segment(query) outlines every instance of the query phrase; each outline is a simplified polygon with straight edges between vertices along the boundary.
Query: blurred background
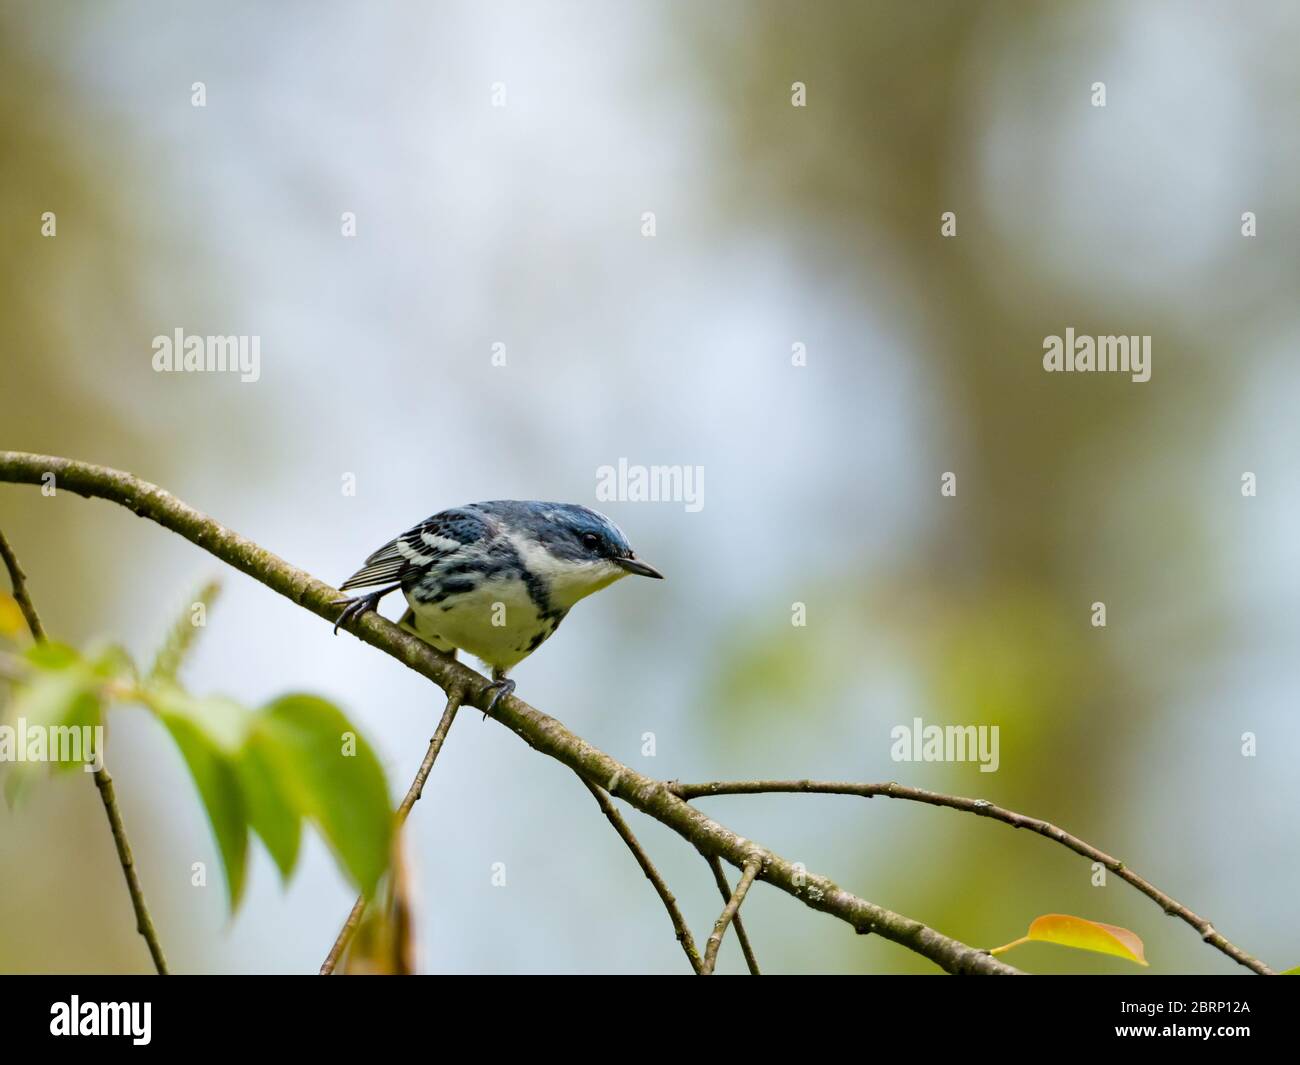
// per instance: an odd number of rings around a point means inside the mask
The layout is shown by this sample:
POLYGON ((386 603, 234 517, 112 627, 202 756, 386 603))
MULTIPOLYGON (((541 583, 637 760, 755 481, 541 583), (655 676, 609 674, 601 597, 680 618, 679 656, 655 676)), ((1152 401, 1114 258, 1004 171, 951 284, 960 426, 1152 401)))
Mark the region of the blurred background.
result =
MULTIPOLYGON (((623 583, 576 608, 554 639, 515 672, 521 695, 619 759, 662 779, 801 777, 900 782, 987 799, 1052 821, 1113 854, 1278 969, 1300 963, 1297 685, 1300 395, 1299 9, 1289 4, 1128 3, 308 4, 14 3, 0 3, 0 284, 0 445, 128 468, 334 584, 392 535, 442 507, 491 498, 565 499, 606 509, 668 581, 623 583), (1082 334, 1151 334, 1153 379, 1043 373, 1042 338, 1070 326, 1082 334), (184 331, 261 336, 261 379, 152 372, 152 338, 184 331), (1001 767, 890 761, 890 729, 912 722, 999 725, 1001 767), (704 505, 596 501, 596 468, 619 462, 703 466, 704 505), (957 213, 957 237, 940 237, 942 212, 957 213), (57 238, 41 237, 42 212, 57 213, 57 238), (1107 628, 1090 625, 1093 601, 1107 603, 1107 628), (939 495, 944 471, 957 473, 957 497, 939 495), (1242 212, 1257 213, 1258 236, 1241 236, 1242 212)), ((422 970, 434 972, 683 972, 687 969, 659 901, 578 780, 493 722, 460 717, 408 827, 422 970)), ((378 747, 396 800, 417 768, 442 705, 429 684, 175 537, 111 504, 0 484, 0 516, 51 633, 74 644, 116 638, 145 661, 204 580, 221 575, 225 589, 185 675, 189 687, 258 704, 292 689, 335 698, 378 747)), ((764 795, 700 803, 728 826, 878 902, 979 947, 1012 941, 1038 913, 1066 912, 1134 929, 1156 972, 1245 972, 1118 879, 1095 888, 1088 863, 1048 840, 959 813, 888 800, 764 795)), ((115 711, 108 756, 144 885, 173 968, 201 972, 315 972, 354 896, 316 836, 286 889, 256 842, 244 905, 230 917, 219 875, 191 888, 191 863, 220 864, 205 816, 174 744, 145 711, 115 711)), ((0 971, 150 971, 96 794, 75 774, 54 779, 0 825, 0 971)), ((771 972, 935 972, 928 961, 819 915, 760 883, 743 911, 761 964, 771 972)), ((720 908, 706 864, 679 838, 626 809, 702 941, 720 908)), ((1030 944, 1007 959, 1031 971, 1137 972, 1121 960, 1030 944)), ((744 969, 732 936, 720 967, 744 969)))

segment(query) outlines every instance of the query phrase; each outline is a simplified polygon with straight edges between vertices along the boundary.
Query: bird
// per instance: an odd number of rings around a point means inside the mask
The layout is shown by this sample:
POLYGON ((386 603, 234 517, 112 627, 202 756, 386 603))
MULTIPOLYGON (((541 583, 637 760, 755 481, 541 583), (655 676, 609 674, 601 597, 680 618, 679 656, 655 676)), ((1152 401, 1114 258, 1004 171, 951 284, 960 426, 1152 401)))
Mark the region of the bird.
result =
POLYGON ((334 604, 343 608, 333 629, 377 606, 385 595, 401 589, 409 606, 397 624, 445 654, 463 650, 481 660, 491 671, 492 681, 481 694, 494 692, 484 716, 517 687, 507 672, 538 649, 553 634, 575 603, 631 574, 662 580, 664 574, 637 557, 621 529, 609 517, 579 504, 521 500, 500 500, 475 503, 440 511, 391 540, 370 555, 361 568, 340 585, 340 590, 377 588, 365 594, 337 599, 334 604))

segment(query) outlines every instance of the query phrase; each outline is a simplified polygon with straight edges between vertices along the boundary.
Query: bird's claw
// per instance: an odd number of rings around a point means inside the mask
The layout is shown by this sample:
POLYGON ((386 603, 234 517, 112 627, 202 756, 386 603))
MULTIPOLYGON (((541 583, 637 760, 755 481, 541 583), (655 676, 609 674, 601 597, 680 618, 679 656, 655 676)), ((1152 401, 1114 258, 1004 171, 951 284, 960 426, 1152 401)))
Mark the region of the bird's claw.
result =
POLYGON ((484 695, 491 691, 495 693, 484 711, 484 718, 491 714, 503 697, 513 693, 516 687, 515 681, 509 678, 501 677, 486 685, 479 694, 484 695))
POLYGON ((335 622, 333 631, 336 636, 340 626, 346 622, 351 620, 368 610, 377 610, 381 594, 373 594, 354 597, 346 597, 332 601, 334 605, 343 606, 344 608, 335 622))

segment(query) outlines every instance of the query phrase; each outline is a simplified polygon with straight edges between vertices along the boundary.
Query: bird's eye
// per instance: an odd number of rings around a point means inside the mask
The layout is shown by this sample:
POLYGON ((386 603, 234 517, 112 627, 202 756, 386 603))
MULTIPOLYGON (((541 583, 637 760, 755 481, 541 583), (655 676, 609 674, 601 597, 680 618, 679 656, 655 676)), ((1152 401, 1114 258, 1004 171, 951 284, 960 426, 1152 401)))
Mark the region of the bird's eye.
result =
POLYGON ((594 550, 598 549, 601 543, 601 539, 597 534, 591 533, 587 533, 582 536, 582 542, 585 547, 590 550, 594 550))

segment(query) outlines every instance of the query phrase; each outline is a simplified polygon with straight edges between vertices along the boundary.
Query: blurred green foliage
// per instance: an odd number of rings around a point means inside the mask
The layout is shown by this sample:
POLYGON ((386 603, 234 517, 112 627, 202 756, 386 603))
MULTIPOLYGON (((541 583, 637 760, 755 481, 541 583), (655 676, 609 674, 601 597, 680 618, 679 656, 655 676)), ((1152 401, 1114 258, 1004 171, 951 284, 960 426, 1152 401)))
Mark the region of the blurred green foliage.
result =
POLYGON ((14 657, 3 722, 16 735, 40 739, 39 753, 14 752, 16 759, 5 767, 4 794, 12 807, 27 797, 45 761, 62 771, 102 760, 107 710, 116 705, 138 705, 155 714, 176 743, 204 806, 222 858, 231 910, 236 909, 243 893, 250 831, 261 838, 286 881, 296 864, 304 821, 314 823, 332 850, 342 871, 363 894, 372 895, 388 864, 395 824, 383 770, 374 752, 339 708, 323 698, 302 694, 287 694, 254 711, 226 697, 192 695, 174 678, 182 653, 174 634, 162 659, 168 666, 141 677, 125 651, 115 646, 83 653, 63 643, 40 642, 14 657), (100 739, 77 744, 75 759, 57 760, 54 736, 69 728, 100 739))

